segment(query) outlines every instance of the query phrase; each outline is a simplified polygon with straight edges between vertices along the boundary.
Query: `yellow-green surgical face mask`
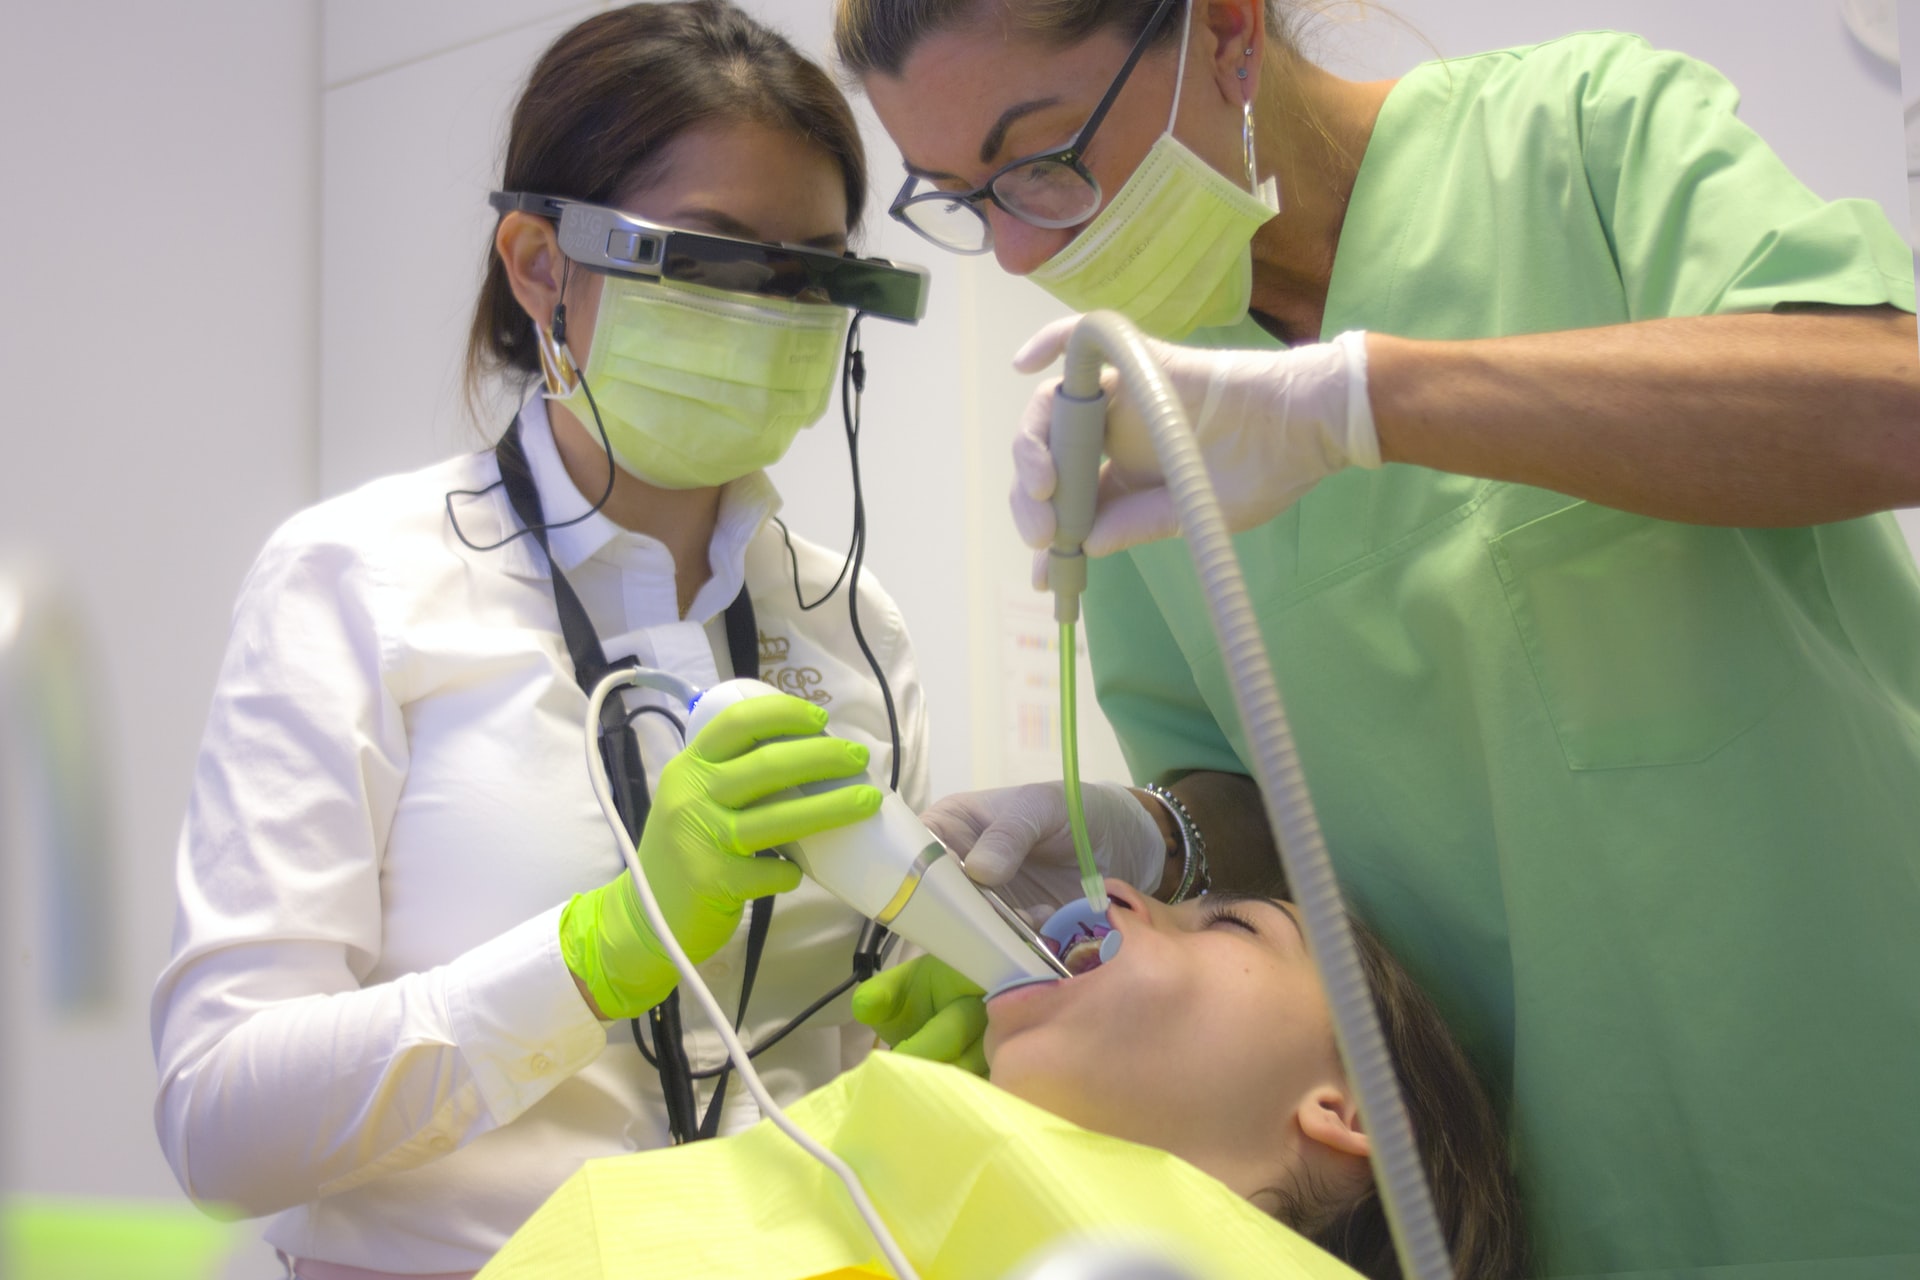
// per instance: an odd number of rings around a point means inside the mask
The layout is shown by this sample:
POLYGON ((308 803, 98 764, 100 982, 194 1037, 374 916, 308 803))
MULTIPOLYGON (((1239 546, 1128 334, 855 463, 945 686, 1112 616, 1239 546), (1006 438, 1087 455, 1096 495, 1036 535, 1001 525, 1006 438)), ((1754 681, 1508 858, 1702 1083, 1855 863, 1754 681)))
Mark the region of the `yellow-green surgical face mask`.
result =
MULTIPOLYGON (((1173 117, 1164 132, 1107 206, 1067 245, 1028 277, 1077 312, 1108 308, 1126 316, 1150 336, 1179 341, 1197 329, 1236 322, 1246 314, 1252 292, 1251 238, 1279 210, 1277 191, 1271 178, 1255 192, 1246 191, 1211 167, 1173 135, 1173 117)), ((1173 114, 1177 118, 1188 40, 1183 28, 1173 114)))
POLYGON ((591 430, 596 406, 615 459, 626 471, 660 488, 685 489, 720 485, 770 465, 783 456, 797 433, 824 414, 839 366, 850 314, 840 307, 741 296, 696 286, 605 276, 584 378, 594 402, 576 385, 565 395, 553 395, 591 430))

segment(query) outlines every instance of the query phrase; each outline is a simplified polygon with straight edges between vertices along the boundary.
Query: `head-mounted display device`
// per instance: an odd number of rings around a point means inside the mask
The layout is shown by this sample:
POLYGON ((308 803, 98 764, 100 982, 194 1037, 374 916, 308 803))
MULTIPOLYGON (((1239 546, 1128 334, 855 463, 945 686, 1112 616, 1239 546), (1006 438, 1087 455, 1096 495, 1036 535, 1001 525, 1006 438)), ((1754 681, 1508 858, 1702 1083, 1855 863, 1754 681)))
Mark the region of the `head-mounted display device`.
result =
POLYGON ((500 213, 518 211, 556 220, 560 247, 569 259, 592 271, 665 280, 792 301, 840 306, 912 325, 924 316, 929 272, 916 265, 733 238, 663 226, 610 207, 523 192, 492 192, 488 203, 500 213))

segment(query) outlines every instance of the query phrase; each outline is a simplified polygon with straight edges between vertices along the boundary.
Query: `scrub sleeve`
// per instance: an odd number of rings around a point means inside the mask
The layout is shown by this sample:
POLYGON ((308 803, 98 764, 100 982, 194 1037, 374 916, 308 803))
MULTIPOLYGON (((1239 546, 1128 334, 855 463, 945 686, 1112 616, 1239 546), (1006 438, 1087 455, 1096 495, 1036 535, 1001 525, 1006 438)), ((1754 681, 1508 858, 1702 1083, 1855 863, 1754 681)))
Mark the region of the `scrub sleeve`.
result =
MULTIPOLYGON (((1332 476, 1281 517, 1236 538, 1332 854, 1349 899, 1437 999, 1507 1109, 1544 1275, 1844 1280, 1920 1275, 1920 576, 1890 516, 1794 529, 1705 528, 1642 518, 1535 489, 1394 465, 1332 476)), ((1613 33, 1418 67, 1390 94, 1362 163, 1334 266, 1323 334, 1359 327, 1422 339, 1468 339, 1807 303, 1914 308, 1911 256, 1874 204, 1815 198, 1735 116, 1735 90, 1707 66, 1613 33)), ((1093 563, 1085 606, 1097 691, 1138 779, 1194 768, 1247 769, 1248 752, 1186 548, 1170 541, 1093 563)), ((1251 321, 1196 336, 1199 346, 1275 346, 1251 321)))

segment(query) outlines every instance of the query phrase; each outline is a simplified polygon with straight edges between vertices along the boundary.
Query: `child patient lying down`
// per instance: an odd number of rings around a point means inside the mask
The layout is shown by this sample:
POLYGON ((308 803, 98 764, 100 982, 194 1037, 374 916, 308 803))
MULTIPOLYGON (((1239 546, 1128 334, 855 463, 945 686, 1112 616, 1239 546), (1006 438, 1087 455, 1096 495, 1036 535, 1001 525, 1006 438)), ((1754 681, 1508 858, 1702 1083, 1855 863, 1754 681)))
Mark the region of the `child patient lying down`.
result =
MULTIPOLYGON (((1069 980, 1014 989, 985 1004, 952 970, 925 956, 881 975, 859 991, 855 1011, 895 1045, 790 1108, 794 1119, 851 1165, 922 1276, 1007 1277, 1060 1241, 1137 1239, 1205 1277, 1399 1275, 1368 1160, 1369 1141, 1337 1051, 1323 990, 1291 905, 1277 899, 1215 894, 1170 907, 1112 880, 1110 924, 1122 941, 1105 964, 1082 947, 1069 980), (953 1065, 988 1069, 990 1084, 953 1065)), ((733 1137, 587 1164, 508 1243, 480 1280, 606 1275, 814 1277, 878 1266, 878 1251, 836 1179, 766 1122, 733 1137)), ((1502 1131, 1492 1108, 1434 1008, 1373 937, 1358 929, 1360 950, 1459 1277, 1520 1276, 1525 1243, 1502 1131)))

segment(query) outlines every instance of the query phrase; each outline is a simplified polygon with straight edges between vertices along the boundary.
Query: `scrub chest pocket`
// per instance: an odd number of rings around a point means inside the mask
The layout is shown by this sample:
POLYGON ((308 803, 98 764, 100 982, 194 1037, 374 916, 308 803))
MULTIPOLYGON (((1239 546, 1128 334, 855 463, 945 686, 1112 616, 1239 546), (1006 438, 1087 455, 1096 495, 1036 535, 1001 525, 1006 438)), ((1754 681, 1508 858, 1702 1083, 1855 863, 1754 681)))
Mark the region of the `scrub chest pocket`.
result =
POLYGON ((1578 502, 1491 539, 1490 550, 1538 687, 1570 768, 1588 770, 1689 763, 1706 759, 1764 719, 1785 693, 1791 678, 1786 646, 1741 530, 1676 524, 1578 502))

